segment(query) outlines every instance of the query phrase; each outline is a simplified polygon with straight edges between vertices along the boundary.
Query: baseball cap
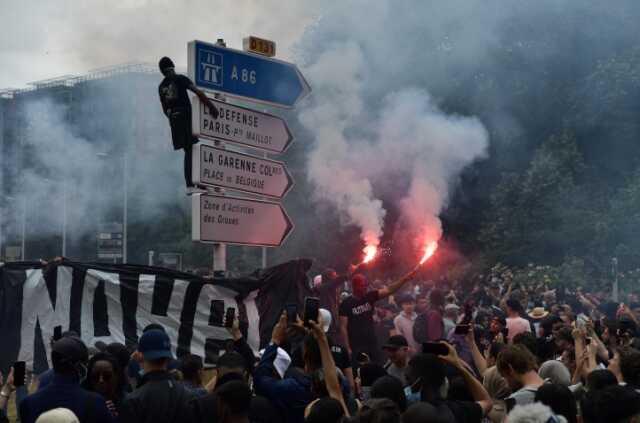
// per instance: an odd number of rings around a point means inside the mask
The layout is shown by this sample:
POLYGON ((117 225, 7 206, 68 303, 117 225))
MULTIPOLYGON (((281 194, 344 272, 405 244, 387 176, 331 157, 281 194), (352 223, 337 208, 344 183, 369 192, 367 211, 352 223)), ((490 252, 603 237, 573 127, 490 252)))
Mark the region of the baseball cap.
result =
POLYGON ((331 313, 327 310, 323 308, 319 308, 319 313, 322 323, 322 328, 325 333, 327 333, 329 329, 332 322, 332 317, 331 313))
POLYGON ((84 343, 78 338, 68 336, 70 337, 64 337, 53 343, 52 348, 52 356, 66 361, 72 364, 84 362, 88 361, 88 349, 84 343))
POLYGON ((154 360, 162 358, 173 358, 171 351, 171 345, 169 337, 165 332, 158 329, 153 329, 143 333, 139 341, 138 351, 142 353, 145 360, 154 360))
POLYGON ((382 348, 385 349, 397 349, 403 347, 408 347, 408 343, 405 337, 401 335, 394 335, 389 338, 382 348))

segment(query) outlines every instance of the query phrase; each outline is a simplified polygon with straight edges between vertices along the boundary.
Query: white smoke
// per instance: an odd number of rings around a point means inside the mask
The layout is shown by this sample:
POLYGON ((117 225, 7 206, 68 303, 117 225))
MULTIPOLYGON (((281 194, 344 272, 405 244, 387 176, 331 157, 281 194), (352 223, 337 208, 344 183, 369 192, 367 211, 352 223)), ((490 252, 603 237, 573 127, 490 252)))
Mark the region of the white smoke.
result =
POLYGON ((319 46, 302 69, 314 90, 307 106, 300 114, 301 123, 313 134, 315 141, 309 159, 308 177, 315 187, 315 199, 333 204, 339 211, 345 224, 353 224, 360 228, 364 243, 377 245, 383 233, 386 211, 389 205, 399 210, 400 215, 392 232, 408 234, 415 243, 421 245, 440 238, 442 231, 439 214, 447 203, 451 189, 461 171, 476 159, 487 157, 488 133, 480 121, 473 117, 450 115, 442 111, 428 92, 412 83, 406 77, 390 80, 390 65, 398 73, 417 73, 419 64, 424 58, 397 54, 394 43, 381 41, 372 34, 371 29, 388 21, 390 8, 378 6, 367 10, 368 30, 363 27, 358 14, 325 15, 301 42, 301 50, 310 49, 312 45, 319 46), (379 73, 385 57, 388 63, 379 73))

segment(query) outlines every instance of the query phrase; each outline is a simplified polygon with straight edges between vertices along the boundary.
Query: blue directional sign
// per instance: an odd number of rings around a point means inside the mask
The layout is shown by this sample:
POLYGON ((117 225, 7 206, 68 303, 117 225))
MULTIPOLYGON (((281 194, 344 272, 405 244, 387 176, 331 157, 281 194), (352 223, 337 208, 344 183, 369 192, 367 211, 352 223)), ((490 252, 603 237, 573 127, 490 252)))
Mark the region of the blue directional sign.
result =
POLYGON ((275 59, 199 41, 193 41, 188 44, 188 74, 197 86, 206 90, 222 92, 230 96, 252 101, 283 107, 291 108, 302 98, 310 92, 310 88, 296 65, 275 59))

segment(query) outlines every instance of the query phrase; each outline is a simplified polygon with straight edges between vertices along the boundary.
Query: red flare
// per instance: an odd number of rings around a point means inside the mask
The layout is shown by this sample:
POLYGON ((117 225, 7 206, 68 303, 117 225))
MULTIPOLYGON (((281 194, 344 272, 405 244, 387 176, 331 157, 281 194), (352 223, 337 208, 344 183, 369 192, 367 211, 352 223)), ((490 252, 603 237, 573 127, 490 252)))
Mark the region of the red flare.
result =
POLYGON ((419 263, 419 266, 423 264, 434 254, 437 249, 438 245, 437 241, 432 241, 425 246, 425 251, 423 256, 419 263))
POLYGON ((368 263, 374 259, 377 253, 377 247, 374 245, 367 245, 363 250, 364 254, 365 252, 365 256, 363 262, 364 264, 368 263))

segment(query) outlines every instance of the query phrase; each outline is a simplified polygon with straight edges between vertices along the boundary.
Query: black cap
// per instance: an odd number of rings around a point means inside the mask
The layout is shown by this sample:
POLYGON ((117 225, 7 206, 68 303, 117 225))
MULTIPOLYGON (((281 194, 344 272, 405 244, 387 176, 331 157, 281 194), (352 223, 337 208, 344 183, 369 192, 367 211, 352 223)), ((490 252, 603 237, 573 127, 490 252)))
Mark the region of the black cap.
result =
POLYGON ((88 349, 84 343, 79 338, 73 337, 64 337, 56 341, 52 346, 52 357, 56 355, 58 359, 67 361, 71 364, 81 363, 88 361, 88 349))
POLYGON ((384 344, 382 348, 385 349, 397 349, 403 347, 408 347, 408 343, 405 337, 401 335, 394 335, 389 338, 386 344, 384 344))

